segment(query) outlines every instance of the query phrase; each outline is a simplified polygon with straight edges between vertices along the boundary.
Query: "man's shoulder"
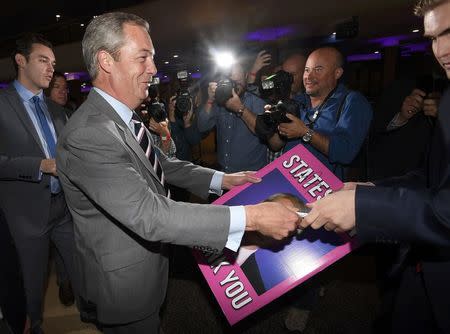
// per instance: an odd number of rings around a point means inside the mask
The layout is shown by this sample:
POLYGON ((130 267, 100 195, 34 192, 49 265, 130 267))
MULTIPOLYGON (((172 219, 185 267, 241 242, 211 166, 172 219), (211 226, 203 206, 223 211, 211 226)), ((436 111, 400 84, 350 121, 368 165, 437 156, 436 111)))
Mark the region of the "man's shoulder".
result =
POLYGON ((19 97, 19 96, 16 90, 12 84, 3 89, 0 89, 0 98, 1 100, 5 100, 12 97, 19 97))
POLYGON ((247 91, 244 94, 243 100, 245 100, 243 102, 249 106, 253 113, 259 114, 264 112, 264 105, 269 104, 260 97, 247 91))
POLYGON ((353 100, 358 101, 363 101, 369 103, 367 99, 361 92, 347 88, 345 85, 341 84, 340 83, 336 89, 336 97, 341 100, 345 98, 348 102, 353 100))

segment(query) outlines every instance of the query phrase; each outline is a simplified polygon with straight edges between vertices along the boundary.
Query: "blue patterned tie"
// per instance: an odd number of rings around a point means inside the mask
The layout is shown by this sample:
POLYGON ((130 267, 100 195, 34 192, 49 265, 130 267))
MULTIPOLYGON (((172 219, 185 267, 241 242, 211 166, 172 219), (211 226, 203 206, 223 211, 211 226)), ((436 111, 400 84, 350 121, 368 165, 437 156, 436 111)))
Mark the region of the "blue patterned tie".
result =
MULTIPOLYGON (((49 152, 50 158, 55 158, 56 152, 56 143, 52 133, 48 122, 43 110, 40 105, 40 100, 38 96, 33 96, 32 100, 34 104, 36 113, 35 113, 39 121, 40 127, 44 136, 49 152)), ((58 179, 52 176, 50 180, 51 191, 54 195, 61 191, 61 187, 58 179)))

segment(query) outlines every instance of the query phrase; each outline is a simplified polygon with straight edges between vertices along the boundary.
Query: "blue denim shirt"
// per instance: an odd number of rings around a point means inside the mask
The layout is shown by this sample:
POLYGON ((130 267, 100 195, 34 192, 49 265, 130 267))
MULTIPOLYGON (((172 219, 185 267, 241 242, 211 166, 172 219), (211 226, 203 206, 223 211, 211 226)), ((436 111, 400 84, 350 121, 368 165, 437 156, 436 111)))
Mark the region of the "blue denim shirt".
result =
MULTIPOLYGON (((342 180, 344 176, 344 165, 350 164, 354 159, 358 153, 368 133, 373 114, 372 107, 364 96, 358 92, 348 90, 344 85, 339 84, 332 96, 328 99, 314 125, 313 130, 328 137, 330 141, 329 146, 329 152, 328 156, 325 155, 311 145, 303 142, 301 138, 288 141, 284 150, 287 151, 300 143, 302 144, 317 158, 339 178, 342 180), (340 117, 337 119, 339 107, 345 97, 345 100, 340 117)), ((309 96, 305 94, 299 94, 295 99, 300 105, 298 117, 307 125, 309 122, 308 117, 314 113, 309 96)))
MULTIPOLYGON (((251 132, 243 120, 234 113, 229 111, 225 107, 220 107, 214 104, 209 113, 205 112, 205 107, 201 108, 198 115, 198 129, 202 132, 208 131, 216 125, 217 133, 217 153, 218 161, 223 170, 228 173, 246 170, 258 170, 267 164, 267 159, 266 152, 267 146, 260 141, 258 137, 251 132)), ((252 94, 245 92, 241 99, 244 106, 255 114, 262 114, 264 110, 265 101, 252 94)))

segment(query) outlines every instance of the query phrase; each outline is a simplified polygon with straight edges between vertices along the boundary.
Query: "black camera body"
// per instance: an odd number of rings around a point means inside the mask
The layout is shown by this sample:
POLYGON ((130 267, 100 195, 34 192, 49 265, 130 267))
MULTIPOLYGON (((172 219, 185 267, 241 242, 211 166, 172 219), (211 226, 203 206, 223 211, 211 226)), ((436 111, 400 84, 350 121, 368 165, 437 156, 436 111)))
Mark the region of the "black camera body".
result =
POLYGON ((220 106, 225 106, 226 101, 230 99, 232 96, 232 90, 236 88, 236 85, 234 81, 228 78, 225 78, 218 81, 217 86, 215 93, 215 99, 216 103, 220 106))
POLYGON ((150 101, 147 105, 148 117, 159 123, 166 120, 167 116, 167 115, 164 104, 160 102, 156 101, 150 101))
POLYGON ((291 99, 284 99, 286 100, 281 100, 276 104, 272 105, 270 109, 263 114, 257 115, 255 131, 258 136, 263 139, 266 139, 273 135, 277 130, 279 124, 284 123, 288 123, 293 122, 287 116, 288 113, 296 116, 299 108, 299 104, 295 101, 291 99))
POLYGON ((193 98, 189 89, 189 77, 187 71, 181 71, 177 73, 177 77, 179 81, 180 87, 177 92, 175 104, 175 117, 181 119, 192 109, 193 98))
POLYGON ((293 81, 293 76, 289 73, 283 70, 279 70, 274 74, 268 77, 261 82, 262 96, 271 103, 275 103, 281 100, 286 100, 289 98, 293 81))
POLYGON ((158 93, 159 78, 154 77, 148 89, 149 97, 149 101, 145 103, 144 109, 146 109, 148 113, 142 113, 143 122, 147 125, 150 118, 159 123, 166 120, 167 115, 164 104, 158 101, 158 93))

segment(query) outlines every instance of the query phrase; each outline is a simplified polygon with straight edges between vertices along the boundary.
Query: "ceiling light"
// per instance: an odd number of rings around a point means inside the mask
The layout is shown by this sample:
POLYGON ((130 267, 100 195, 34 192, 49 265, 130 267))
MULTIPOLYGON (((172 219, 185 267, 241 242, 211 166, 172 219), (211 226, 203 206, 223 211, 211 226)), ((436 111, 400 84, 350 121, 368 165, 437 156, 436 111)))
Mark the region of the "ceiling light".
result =
POLYGON ((335 36, 336 36, 336 32, 333 32, 332 35, 335 36))
POLYGON ((178 58, 180 56, 176 54, 172 56, 174 57, 172 58, 178 58))
POLYGON ((80 27, 84 27, 84 23, 82 23, 81 22, 80 27))
POLYGON ((379 54, 379 51, 376 51, 373 53, 378 54, 379 54))
POLYGON ((164 64, 169 64, 169 61, 165 61, 164 64))
POLYGON ((419 29, 415 29, 411 31, 414 33, 418 33, 419 31, 419 29))

